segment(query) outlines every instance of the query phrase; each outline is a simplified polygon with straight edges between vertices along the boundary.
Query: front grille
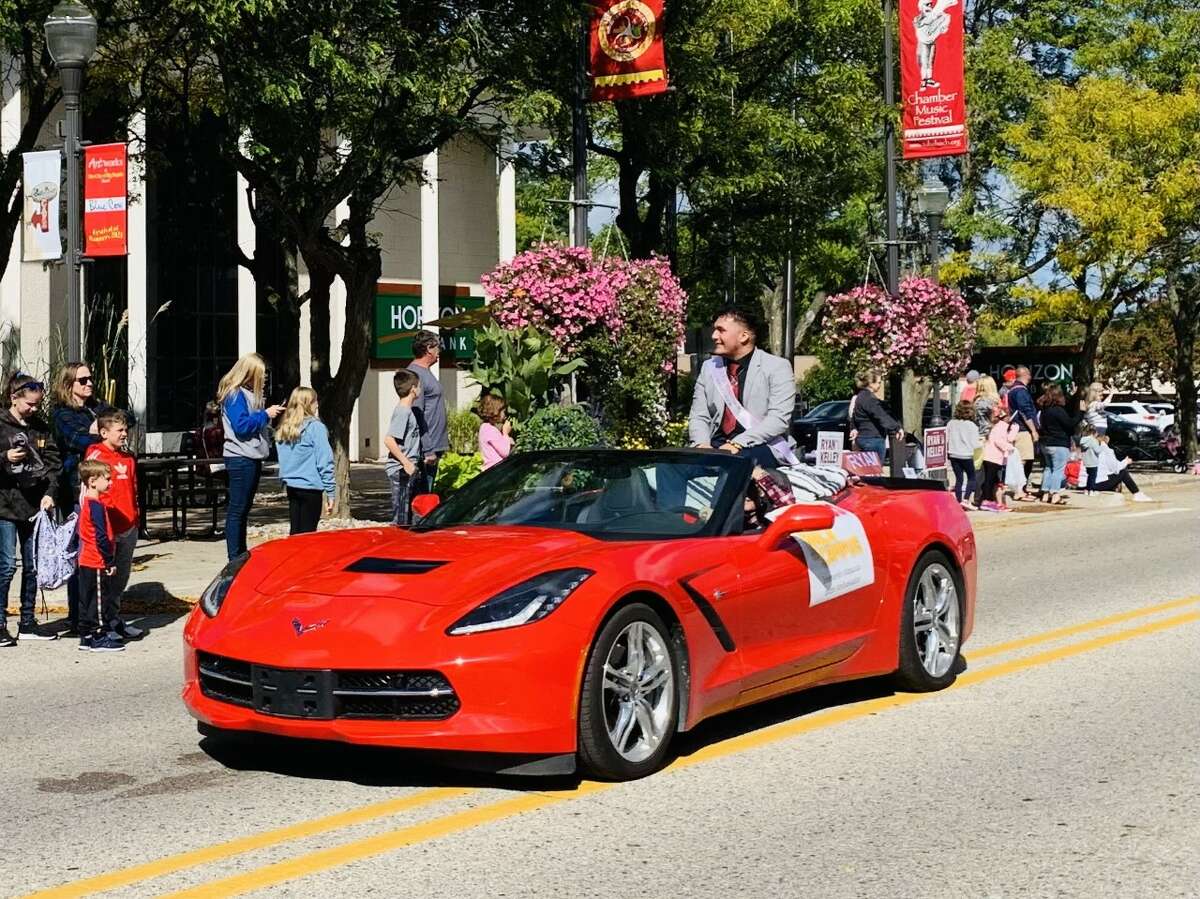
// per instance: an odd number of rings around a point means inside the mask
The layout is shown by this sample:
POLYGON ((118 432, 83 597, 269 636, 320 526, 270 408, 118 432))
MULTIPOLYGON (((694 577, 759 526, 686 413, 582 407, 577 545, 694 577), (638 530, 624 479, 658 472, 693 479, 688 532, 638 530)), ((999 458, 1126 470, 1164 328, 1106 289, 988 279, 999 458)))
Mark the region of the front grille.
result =
POLYGON ((363 720, 444 719, 459 711, 460 702, 448 680, 437 671, 297 669, 276 668, 254 664, 206 653, 198 653, 201 692, 212 699, 249 708, 271 716, 316 719, 351 718, 363 720))

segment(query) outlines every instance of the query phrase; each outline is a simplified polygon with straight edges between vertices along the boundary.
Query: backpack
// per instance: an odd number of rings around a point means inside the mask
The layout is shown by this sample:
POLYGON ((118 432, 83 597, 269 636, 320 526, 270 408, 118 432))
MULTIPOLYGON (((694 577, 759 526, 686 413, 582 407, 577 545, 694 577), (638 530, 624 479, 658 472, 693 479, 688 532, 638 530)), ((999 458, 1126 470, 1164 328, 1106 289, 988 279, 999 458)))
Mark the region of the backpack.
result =
POLYGON ((33 537, 37 583, 40 589, 55 589, 67 583, 75 572, 79 553, 79 548, 77 513, 73 512, 60 524, 47 511, 43 510, 35 516, 33 537))

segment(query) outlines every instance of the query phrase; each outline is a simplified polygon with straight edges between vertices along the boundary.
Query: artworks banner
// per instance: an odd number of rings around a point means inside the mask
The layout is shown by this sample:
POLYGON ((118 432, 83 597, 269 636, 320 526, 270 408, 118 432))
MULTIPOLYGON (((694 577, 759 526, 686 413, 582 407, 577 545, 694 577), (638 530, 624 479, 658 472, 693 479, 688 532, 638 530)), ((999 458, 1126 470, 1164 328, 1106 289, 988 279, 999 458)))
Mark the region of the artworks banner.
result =
POLYGON ((62 160, 60 150, 23 153, 23 261, 57 260, 63 256, 60 220, 60 193, 62 160))
POLYGON ((662 30, 663 0, 600 0, 594 5, 590 23, 589 52, 589 74, 592 101, 617 101, 652 95, 667 91, 668 85, 662 30))
POLYGON ((86 147, 84 153, 84 204, 83 217, 84 255, 89 257, 104 256, 119 256, 127 254, 127 151, 124 142, 86 147))
POLYGON ((963 7, 960 0, 901 0, 899 10, 901 85, 903 97, 903 157, 907 159, 965 154, 968 149, 964 92, 964 30, 963 7))

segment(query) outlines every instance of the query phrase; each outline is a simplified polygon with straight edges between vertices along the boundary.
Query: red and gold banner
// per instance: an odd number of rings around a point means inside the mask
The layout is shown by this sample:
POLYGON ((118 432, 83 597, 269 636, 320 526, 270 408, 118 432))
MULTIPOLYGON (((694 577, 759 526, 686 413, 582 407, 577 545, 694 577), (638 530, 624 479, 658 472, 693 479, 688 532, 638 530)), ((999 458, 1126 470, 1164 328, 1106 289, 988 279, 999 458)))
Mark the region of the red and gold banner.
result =
POLYGON ((84 210, 83 214, 84 256, 118 256, 127 254, 127 160, 126 145, 122 143, 87 146, 84 151, 84 210))
POLYGON ((901 0, 899 8, 901 83, 903 99, 903 155, 905 159, 965 154, 967 149, 963 51, 964 39, 963 0, 901 0))
POLYGON ((621 100, 652 95, 666 91, 668 86, 662 31, 663 0, 597 0, 590 20, 589 73, 592 101, 621 100))

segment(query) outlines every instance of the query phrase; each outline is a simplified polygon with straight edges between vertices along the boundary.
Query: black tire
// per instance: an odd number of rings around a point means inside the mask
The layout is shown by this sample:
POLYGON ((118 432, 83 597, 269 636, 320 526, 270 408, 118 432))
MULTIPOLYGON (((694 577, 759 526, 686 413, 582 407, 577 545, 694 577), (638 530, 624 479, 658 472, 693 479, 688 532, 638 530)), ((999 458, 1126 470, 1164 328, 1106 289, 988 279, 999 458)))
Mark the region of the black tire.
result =
POLYGON ((666 758, 677 727, 680 664, 670 632, 657 612, 640 602, 623 607, 611 616, 596 636, 589 653, 580 697, 578 735, 578 753, 581 768, 595 778, 616 781, 634 780, 649 775, 660 768, 666 758), (609 733, 605 709, 604 666, 618 639, 634 622, 641 622, 654 631, 665 650, 665 657, 669 664, 670 694, 666 713, 665 730, 658 745, 648 757, 633 762, 617 750, 609 733))
MULTIPOLYGON (((944 689, 953 683, 962 665, 961 651, 961 627, 963 616, 963 583, 960 573, 943 551, 931 550, 920 557, 912 572, 906 590, 900 617, 899 650, 899 666, 894 677, 900 689, 911 692, 930 692, 944 689), (955 620, 953 653, 948 667, 944 672, 931 673, 922 660, 922 649, 914 625, 919 590, 924 576, 931 571, 940 576, 948 576, 954 585, 955 620)), ((951 656, 948 650, 937 655, 951 656)))

